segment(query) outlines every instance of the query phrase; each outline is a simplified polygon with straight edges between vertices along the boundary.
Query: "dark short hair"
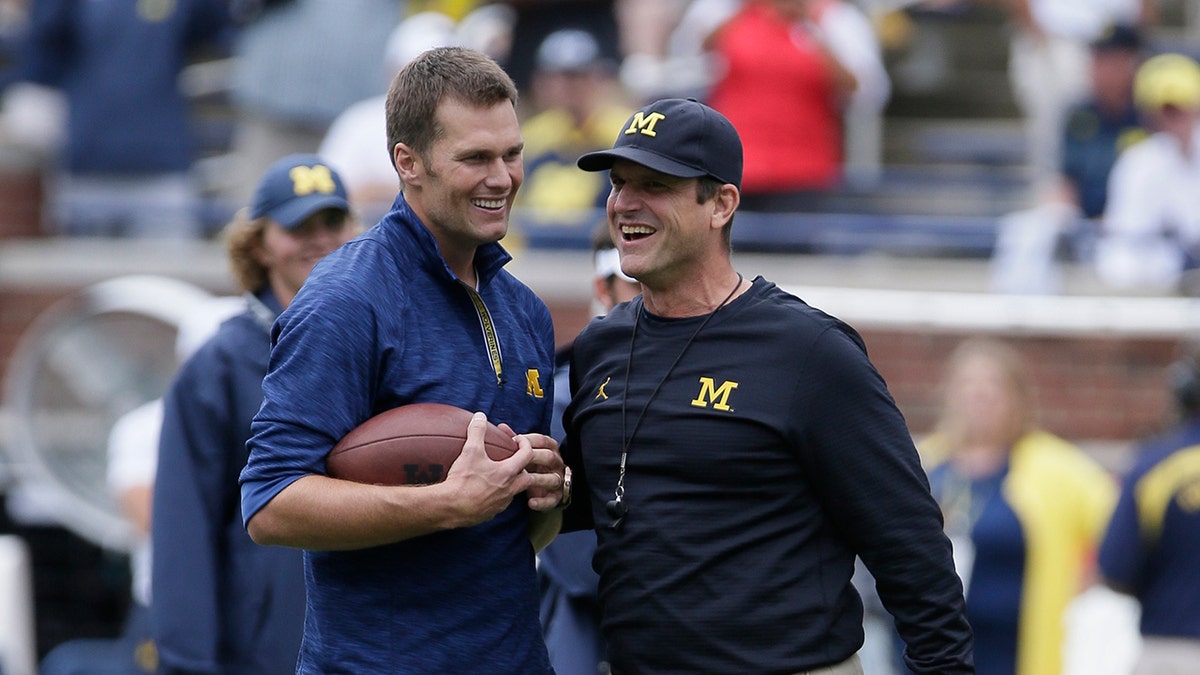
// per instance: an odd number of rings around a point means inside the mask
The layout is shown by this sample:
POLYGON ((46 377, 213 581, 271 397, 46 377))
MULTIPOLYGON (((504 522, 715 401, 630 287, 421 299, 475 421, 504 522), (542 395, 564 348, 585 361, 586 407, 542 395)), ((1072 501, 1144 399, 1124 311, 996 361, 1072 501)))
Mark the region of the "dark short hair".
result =
POLYGON ((424 52, 402 69, 393 79, 386 97, 386 118, 389 158, 393 157, 393 151, 397 143, 405 143, 419 156, 427 158, 435 140, 443 133, 436 120, 436 111, 444 99, 451 98, 473 106, 490 107, 507 100, 516 105, 518 94, 512 79, 496 62, 481 52, 459 47, 439 47, 424 52))

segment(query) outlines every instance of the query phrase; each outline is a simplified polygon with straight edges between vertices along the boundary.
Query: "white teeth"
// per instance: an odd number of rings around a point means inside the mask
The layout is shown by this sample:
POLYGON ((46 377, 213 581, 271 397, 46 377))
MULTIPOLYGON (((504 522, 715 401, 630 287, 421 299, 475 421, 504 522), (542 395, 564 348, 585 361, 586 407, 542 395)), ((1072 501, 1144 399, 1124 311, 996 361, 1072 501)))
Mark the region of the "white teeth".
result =
POLYGON ((641 234, 649 235, 654 233, 654 229, 648 226, 630 225, 621 226, 622 233, 626 235, 641 234))
POLYGON ((478 200, 472 200, 473 204, 482 208, 495 209, 502 208, 505 204, 505 200, 501 199, 497 200, 478 200))

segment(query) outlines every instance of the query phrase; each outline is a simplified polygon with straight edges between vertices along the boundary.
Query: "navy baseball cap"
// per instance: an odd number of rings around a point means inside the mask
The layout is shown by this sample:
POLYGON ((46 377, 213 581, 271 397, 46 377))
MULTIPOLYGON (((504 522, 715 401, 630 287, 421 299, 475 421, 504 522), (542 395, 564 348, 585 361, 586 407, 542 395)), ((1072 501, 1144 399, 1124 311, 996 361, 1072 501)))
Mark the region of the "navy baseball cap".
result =
POLYGON ((544 39, 536 53, 535 65, 538 70, 549 72, 586 72, 600 65, 602 60, 599 45, 595 37, 586 31, 578 29, 563 29, 552 33, 544 39))
POLYGON ((345 188, 341 178, 321 157, 313 154, 293 154, 278 160, 267 169, 256 190, 250 213, 252 218, 269 217, 287 229, 294 229, 317 211, 330 208, 348 212, 350 208, 345 188))
POLYGON ((577 160, 578 167, 586 171, 601 171, 610 169, 617 158, 626 159, 668 175, 685 178, 708 176, 740 188, 743 166, 743 151, 739 135, 730 121, 720 113, 694 99, 671 98, 657 101, 642 108, 633 114, 619 133, 612 149, 587 153, 577 160))

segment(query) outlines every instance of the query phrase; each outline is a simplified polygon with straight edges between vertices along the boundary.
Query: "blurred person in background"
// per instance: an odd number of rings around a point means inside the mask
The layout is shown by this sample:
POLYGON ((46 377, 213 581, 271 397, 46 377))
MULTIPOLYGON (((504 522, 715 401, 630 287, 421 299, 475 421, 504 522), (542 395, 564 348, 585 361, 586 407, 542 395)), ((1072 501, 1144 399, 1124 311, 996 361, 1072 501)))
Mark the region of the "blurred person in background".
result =
POLYGON ((4 82, 26 81, 61 89, 66 103, 65 141, 48 190, 49 231, 66 235, 174 238, 194 238, 204 235, 197 184, 190 173, 196 157, 196 144, 189 116, 189 105, 177 82, 181 72, 204 47, 223 53, 233 27, 225 0, 145 0, 138 2, 39 0, 28 4, 28 21, 15 61, 4 82))
POLYGON ((271 166, 259 181, 252 205, 236 214, 224 232, 233 274, 245 294, 246 310, 222 324, 214 335, 184 364, 164 398, 164 414, 152 514, 152 615, 161 673, 209 673, 216 675, 295 673, 305 613, 303 563, 299 550, 254 545, 242 525, 238 476, 246 461, 250 422, 262 402, 262 384, 271 347, 270 330, 277 315, 288 306, 319 260, 358 233, 340 176, 319 156, 301 154, 284 157, 271 166))
MULTIPOLYGON (((806 0, 798 4, 790 1, 778 3, 785 12, 794 13, 789 4, 801 10, 800 26, 818 37, 838 63, 853 76, 854 88, 841 108, 843 177, 848 188, 869 186, 879 178, 882 161, 882 115, 891 94, 891 81, 883 62, 882 48, 872 18, 855 2, 848 0, 806 0)), ((627 58, 622 67, 622 79, 643 75, 648 81, 644 87, 678 96, 693 96, 703 99, 724 73, 723 57, 713 50, 713 36, 743 5, 742 0, 691 0, 685 2, 666 40, 665 57, 655 62, 641 57, 627 58)))
POLYGON ((1200 548, 1200 367, 1196 359, 1200 352, 1193 343, 1183 357, 1170 366, 1167 373, 1177 419, 1169 430, 1137 446, 1134 464, 1123 480, 1121 495, 1099 553, 1099 567, 1105 581, 1112 588, 1136 598, 1141 608, 1140 629, 1143 647, 1133 675, 1186 674, 1200 672, 1200 548))
POLYGON ((549 225, 577 221, 582 215, 591 222, 597 219, 609 192, 605 175, 579 171, 575 164, 577 157, 584 153, 609 147, 613 139, 613 130, 620 128, 633 108, 622 103, 622 93, 615 79, 615 63, 603 56, 598 41, 590 32, 579 29, 563 29, 550 34, 538 49, 531 91, 537 112, 522 123, 526 178, 516 205, 530 210, 521 217, 532 223, 549 225))
POLYGON ((982 675, 1036 675, 1061 672, 1064 637, 1064 611, 1073 598, 1091 581, 1095 550, 1116 498, 1116 487, 1106 472, 1078 448, 1038 427, 1033 387, 1020 354, 1009 344, 985 338, 971 338, 960 344, 950 356, 942 386, 942 409, 934 432, 919 444, 934 495, 943 509, 946 531, 953 543, 956 566, 966 589, 967 616, 975 633, 976 672, 982 675))
POLYGON ((1107 27, 1116 23, 1141 26, 1151 25, 1156 19, 1155 0, 1004 0, 999 3, 1008 11, 1012 28, 1008 72, 1015 99, 1024 117, 1027 157, 1036 185, 1055 176, 1062 152, 1061 131, 1068 108, 1089 93, 1089 44, 1099 38, 1107 27))
POLYGON ((1091 261, 1108 197, 1108 183, 1112 168, 1120 154, 1149 135, 1133 99, 1133 81, 1142 60, 1143 39, 1139 28, 1129 25, 1113 24, 1090 47, 1090 94, 1071 108, 1061 131, 1062 151, 1057 174, 1040 187, 1034 207, 1006 215, 999 222, 999 231, 992 262, 992 289, 1003 292, 1028 293, 1057 293, 1061 288, 1061 271, 1057 262, 1063 257, 1091 261))
POLYGON ((537 53, 544 40, 555 31, 570 28, 585 30, 596 38, 602 57, 616 64, 622 59, 621 30, 617 18, 616 8, 622 1, 646 5, 653 4, 642 0, 492 0, 493 4, 506 6, 512 9, 512 38, 509 51, 500 62, 522 92, 528 91, 533 81, 533 74, 536 67, 537 53))
POLYGON ((1154 134, 1122 153, 1111 170, 1102 234, 1096 253, 1097 271, 1102 279, 1117 288, 1136 288, 1196 295, 1200 288, 1194 271, 1200 263, 1200 66, 1192 57, 1170 52, 1150 57, 1138 70, 1134 84, 1134 99, 1154 134))
POLYGON ((261 0, 243 3, 252 7, 240 17, 243 24, 234 45, 229 94, 236 113, 231 171, 221 178, 228 183, 220 187, 234 205, 249 202, 252 188, 274 160, 292 153, 316 153, 332 121, 352 104, 385 92, 387 83, 379 77, 379 64, 391 32, 408 8, 405 0, 261 0))
POLYGON ((1057 184, 1063 202, 1077 206, 1082 217, 1092 219, 1102 217, 1107 201, 1107 184, 1112 167, 1120 153, 1148 135, 1133 100, 1134 79, 1142 60, 1143 38, 1137 26, 1113 23, 1090 46, 1090 95, 1069 110, 1062 132, 1062 153, 1057 184))
MULTIPOLYGON (((541 596, 540 615, 551 664, 558 675, 599 675, 608 671, 605 641, 600 629, 600 611, 598 593, 599 577, 591 565, 596 548, 596 534, 591 529, 560 534, 537 556, 541 596)), ((632 299, 641 292, 640 284, 620 270, 620 260, 606 223, 601 223, 593 233, 591 242, 594 268, 592 280, 592 307, 594 315, 604 315, 617 305, 632 299)), ((561 418, 571 398, 569 385, 571 346, 567 346, 556 353, 554 409, 551 428, 553 436, 560 441, 566 437, 561 418)))
POLYGON ((825 197, 843 181, 843 113, 858 85, 854 72, 836 56, 830 36, 821 27, 821 18, 830 5, 816 0, 743 0, 737 11, 708 38, 708 45, 718 58, 719 73, 707 98, 708 104, 728 117, 742 136, 745 152, 745 168, 741 207, 743 211, 776 212, 821 210, 825 197))

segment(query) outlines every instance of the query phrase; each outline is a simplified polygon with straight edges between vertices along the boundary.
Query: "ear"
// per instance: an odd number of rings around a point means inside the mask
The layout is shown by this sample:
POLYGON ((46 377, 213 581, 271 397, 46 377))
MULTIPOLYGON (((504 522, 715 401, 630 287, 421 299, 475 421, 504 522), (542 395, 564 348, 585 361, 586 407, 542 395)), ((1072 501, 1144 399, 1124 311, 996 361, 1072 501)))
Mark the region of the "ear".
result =
POLYGON ((733 184, 723 184, 715 196, 713 202, 712 225, 714 229, 721 229, 729 222, 740 203, 740 191, 733 184))
POLYGON ((397 143, 393 149, 393 163, 402 184, 407 185, 420 184, 421 178, 425 172, 421 158, 411 147, 404 143, 397 143))

